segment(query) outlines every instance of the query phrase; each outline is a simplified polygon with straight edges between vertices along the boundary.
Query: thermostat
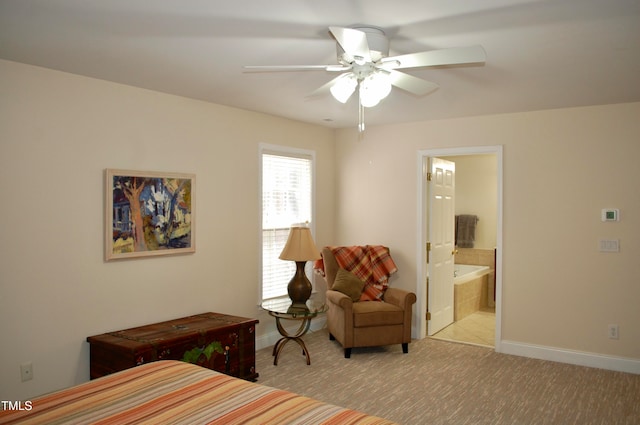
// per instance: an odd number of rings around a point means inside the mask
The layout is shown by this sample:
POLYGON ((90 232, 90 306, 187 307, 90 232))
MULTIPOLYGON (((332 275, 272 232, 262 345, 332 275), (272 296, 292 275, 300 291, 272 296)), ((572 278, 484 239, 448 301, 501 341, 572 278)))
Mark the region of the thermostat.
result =
POLYGON ((601 218, 603 222, 619 221, 619 209, 602 209, 602 214, 601 218))

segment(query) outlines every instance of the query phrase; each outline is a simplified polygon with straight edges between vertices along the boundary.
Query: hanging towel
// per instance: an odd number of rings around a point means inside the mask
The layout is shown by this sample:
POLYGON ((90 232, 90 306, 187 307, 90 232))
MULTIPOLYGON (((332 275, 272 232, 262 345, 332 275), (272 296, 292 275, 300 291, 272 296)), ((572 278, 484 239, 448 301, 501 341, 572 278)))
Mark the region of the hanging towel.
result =
POLYGON ((476 225, 479 220, 476 215, 459 215, 455 217, 455 230, 456 246, 463 248, 474 248, 476 225))

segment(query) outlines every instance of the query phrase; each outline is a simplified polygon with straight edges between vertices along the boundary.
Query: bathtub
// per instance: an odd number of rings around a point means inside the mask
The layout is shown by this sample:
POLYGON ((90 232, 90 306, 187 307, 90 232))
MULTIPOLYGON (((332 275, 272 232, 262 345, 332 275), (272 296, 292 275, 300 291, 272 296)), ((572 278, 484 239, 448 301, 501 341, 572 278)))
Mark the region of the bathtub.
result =
POLYGON ((454 285, 463 284, 467 282, 476 278, 481 277, 489 273, 490 269, 488 266, 474 265, 458 264, 454 264, 454 285))
POLYGON ((490 268, 486 266, 455 264, 454 267, 454 321, 457 321, 487 306, 488 296, 488 284, 490 268))

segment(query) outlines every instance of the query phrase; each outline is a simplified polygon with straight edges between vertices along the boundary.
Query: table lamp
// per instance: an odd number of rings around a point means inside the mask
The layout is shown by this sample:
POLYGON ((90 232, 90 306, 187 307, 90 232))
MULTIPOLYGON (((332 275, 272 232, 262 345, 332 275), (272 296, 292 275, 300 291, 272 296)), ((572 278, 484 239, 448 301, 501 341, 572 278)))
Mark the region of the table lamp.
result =
POLYGON ((305 273, 305 266, 307 261, 320 259, 321 257, 319 252, 315 245, 309 228, 300 226, 292 226, 285 246, 279 257, 281 260, 290 260, 296 262, 296 272, 289 283, 287 288, 289 296, 293 303, 300 304, 305 304, 312 292, 312 286, 305 273))

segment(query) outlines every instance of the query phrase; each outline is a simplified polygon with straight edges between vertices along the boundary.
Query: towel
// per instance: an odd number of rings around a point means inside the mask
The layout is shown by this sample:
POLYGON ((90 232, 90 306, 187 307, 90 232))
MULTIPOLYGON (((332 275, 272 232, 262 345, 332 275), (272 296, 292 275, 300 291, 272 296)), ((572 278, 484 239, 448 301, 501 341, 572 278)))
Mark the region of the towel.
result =
POLYGON ((479 220, 476 215, 459 215, 455 217, 455 230, 456 246, 463 248, 474 248, 475 238, 476 225, 479 220))

